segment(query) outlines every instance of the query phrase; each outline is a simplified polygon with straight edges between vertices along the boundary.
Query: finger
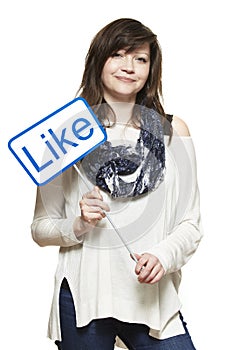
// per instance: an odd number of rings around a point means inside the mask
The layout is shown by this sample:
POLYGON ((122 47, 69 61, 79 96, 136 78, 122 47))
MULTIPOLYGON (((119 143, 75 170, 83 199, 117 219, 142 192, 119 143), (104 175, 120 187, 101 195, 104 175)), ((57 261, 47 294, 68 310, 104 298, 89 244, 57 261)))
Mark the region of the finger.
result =
POLYGON ((100 190, 98 186, 96 186, 95 185, 94 190, 97 194, 100 199, 103 200, 103 198, 101 194, 100 190))
POLYGON ((152 269, 150 268, 147 267, 149 266, 144 266, 141 270, 138 276, 138 280, 141 282, 145 282, 147 279, 151 275, 152 269))
MULTIPOLYGON (((141 257, 142 256, 136 253, 133 253, 137 260, 139 260, 141 257)), ((130 256, 134 261, 134 258, 131 253, 130 256)))
POLYGON ((105 211, 110 211, 110 209, 108 205, 106 203, 99 199, 88 198, 84 197, 79 203, 81 210, 85 210, 83 209, 88 207, 91 209, 88 211, 93 211, 95 212, 97 210, 98 212, 100 208, 100 210, 105 211), (99 209, 95 209, 97 208, 99 209))
POLYGON ((83 204, 93 208, 96 207, 103 209, 101 210, 109 211, 110 209, 108 205, 104 202, 102 200, 96 199, 91 199, 85 198, 85 199, 81 201, 81 205, 83 202, 83 204))
POLYGON ((147 257, 143 255, 142 257, 141 255, 141 259, 140 257, 137 264, 136 263, 135 272, 136 274, 140 274, 142 270, 144 270, 148 262, 148 257, 147 257))
POLYGON ((157 266, 154 266, 148 275, 146 275, 140 274, 140 282, 149 283, 156 277, 161 270, 161 266, 159 265, 155 265, 157 266))
POLYGON ((164 270, 160 270, 156 276, 155 275, 154 279, 153 279, 148 283, 150 284, 154 284, 160 281, 161 279, 164 275, 164 270))
POLYGON ((101 220, 105 215, 102 209, 98 207, 91 207, 85 204, 81 204, 80 206, 81 210, 81 216, 83 220, 88 222, 91 220, 101 220))
POLYGON ((104 218, 99 214, 91 213, 87 214, 83 214, 81 217, 83 220, 89 223, 91 223, 93 221, 97 222, 96 223, 104 218))
POLYGON ((98 187, 96 186, 95 186, 92 191, 90 191, 84 194, 83 197, 84 198, 88 198, 90 199, 94 198, 98 199, 103 200, 103 198, 98 187))
POLYGON ((157 282, 164 276, 165 272, 164 268, 163 267, 159 262, 152 270, 150 274, 146 277, 144 278, 143 276, 139 275, 138 279, 140 283, 147 283, 152 284, 157 282))
POLYGON ((87 222, 90 226, 95 227, 99 221, 98 219, 89 219, 87 222))
MULTIPOLYGON (((141 257, 142 256, 136 253, 131 253, 133 254, 130 254, 131 259, 135 261, 133 262, 136 262, 136 265, 138 261, 141 257)), ((135 271, 136 274, 136 269, 135 271)), ((136 266, 134 267, 136 268, 136 266)))
POLYGON ((145 281, 150 278, 149 276, 153 273, 153 269, 155 273, 159 268, 161 266, 160 263, 156 257, 150 254, 145 253, 144 255, 143 253, 142 259, 140 259, 141 264, 143 264, 143 266, 140 271, 139 278, 140 281, 145 281), (146 259, 146 263, 145 261, 146 259))

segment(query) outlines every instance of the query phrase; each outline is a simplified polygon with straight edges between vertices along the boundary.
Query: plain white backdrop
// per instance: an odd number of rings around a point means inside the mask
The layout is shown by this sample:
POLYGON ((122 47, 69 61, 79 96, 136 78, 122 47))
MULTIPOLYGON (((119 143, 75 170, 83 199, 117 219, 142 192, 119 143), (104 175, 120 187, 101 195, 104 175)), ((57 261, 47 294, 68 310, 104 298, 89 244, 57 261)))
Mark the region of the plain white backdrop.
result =
POLYGON ((0 263, 1 273, 0 294, 1 349, 48 350, 56 349, 53 343, 46 338, 47 325, 53 289, 53 279, 56 267, 58 249, 54 247, 39 248, 31 239, 30 228, 33 214, 36 188, 34 184, 9 151, 7 144, 9 139, 74 98, 82 76, 85 56, 91 40, 97 31, 110 21, 122 17, 139 19, 157 33, 163 52, 163 82, 165 110, 177 115, 186 121, 192 134, 196 150, 202 214, 205 236, 196 254, 183 269, 183 280, 180 293, 183 304, 183 312, 198 350, 213 350, 228 348, 231 343, 232 285, 231 281, 232 271, 232 168, 230 168, 232 157, 232 107, 233 55, 231 35, 233 31, 230 1, 180 0, 132 2, 119 0, 114 2, 61 0, 21 1, 12 0, 1 4, 0 14, 1 46, 1 129, 1 246, 0 263))

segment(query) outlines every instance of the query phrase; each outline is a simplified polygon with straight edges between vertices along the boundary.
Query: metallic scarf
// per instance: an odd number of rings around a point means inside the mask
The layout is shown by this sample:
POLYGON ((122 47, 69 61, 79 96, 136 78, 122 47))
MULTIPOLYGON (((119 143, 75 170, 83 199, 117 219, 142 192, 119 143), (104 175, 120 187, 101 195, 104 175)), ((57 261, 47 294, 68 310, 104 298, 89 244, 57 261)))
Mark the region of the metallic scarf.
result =
POLYGON ((118 198, 135 197, 141 195, 150 191, 154 191, 163 180, 165 167, 165 156, 164 135, 163 126, 161 122, 161 117, 155 110, 149 109, 140 105, 141 113, 141 127, 139 137, 135 147, 128 145, 121 145, 113 146, 111 142, 107 141, 85 157, 82 161, 82 166, 87 177, 90 181, 101 189, 108 192, 114 198, 118 198))

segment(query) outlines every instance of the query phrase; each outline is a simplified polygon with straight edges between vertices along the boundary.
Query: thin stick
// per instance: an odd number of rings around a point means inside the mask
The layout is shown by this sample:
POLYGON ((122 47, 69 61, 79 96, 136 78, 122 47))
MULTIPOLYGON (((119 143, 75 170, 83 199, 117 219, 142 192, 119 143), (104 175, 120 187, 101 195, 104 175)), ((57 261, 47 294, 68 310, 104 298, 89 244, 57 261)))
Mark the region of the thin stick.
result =
MULTIPOLYGON (((118 229, 115 225, 111 218, 107 212, 103 210, 104 213, 106 217, 112 226, 115 231, 126 248, 135 262, 137 263, 138 261, 136 257, 129 247, 124 239, 118 229)), ((80 171, 76 164, 73 165, 75 169, 88 189, 89 190, 91 191, 92 190, 84 177, 80 171)))

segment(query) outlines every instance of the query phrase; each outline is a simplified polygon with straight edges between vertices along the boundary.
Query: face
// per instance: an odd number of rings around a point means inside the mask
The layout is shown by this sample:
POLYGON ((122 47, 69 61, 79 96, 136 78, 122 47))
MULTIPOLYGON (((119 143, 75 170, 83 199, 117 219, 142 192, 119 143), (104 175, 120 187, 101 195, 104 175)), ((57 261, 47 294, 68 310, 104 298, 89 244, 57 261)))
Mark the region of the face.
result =
POLYGON ((133 51, 127 53, 125 49, 120 50, 115 54, 108 58, 103 68, 102 75, 101 77, 104 89, 104 97, 107 102, 128 102, 133 103, 135 102, 137 93, 142 89, 146 82, 149 74, 150 62, 150 51, 149 44, 145 42, 145 44, 137 48, 133 51))

